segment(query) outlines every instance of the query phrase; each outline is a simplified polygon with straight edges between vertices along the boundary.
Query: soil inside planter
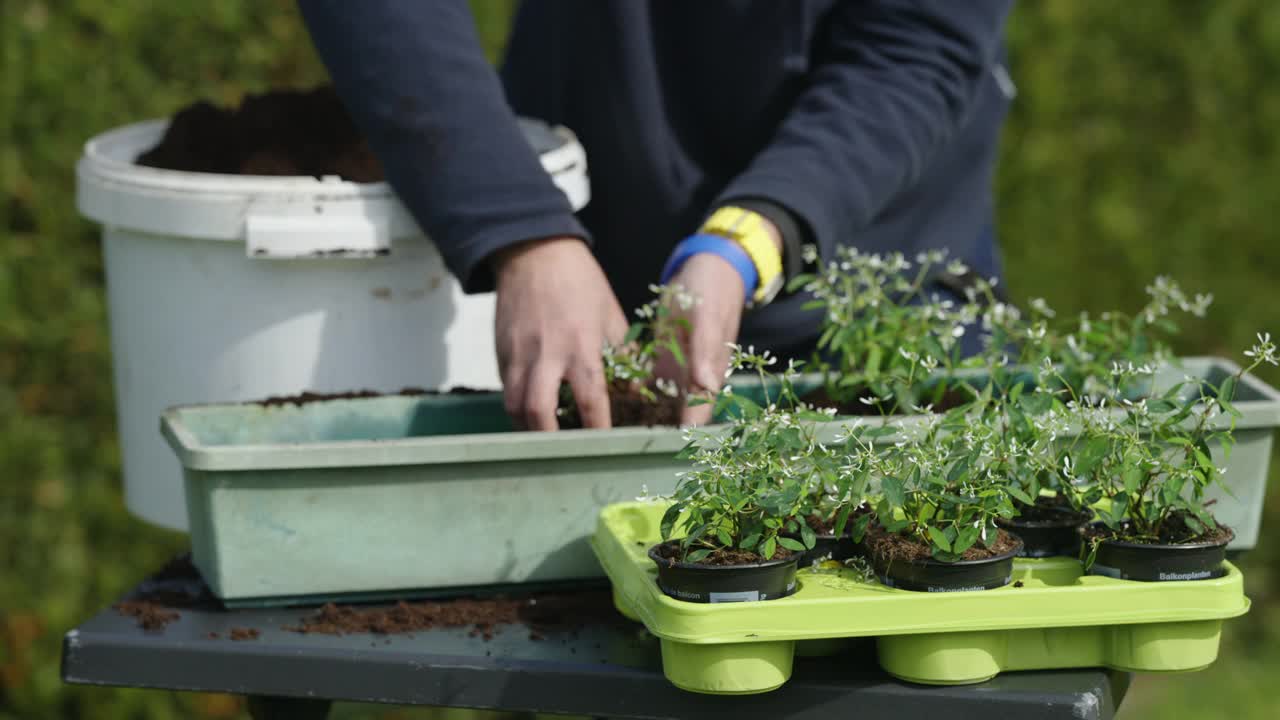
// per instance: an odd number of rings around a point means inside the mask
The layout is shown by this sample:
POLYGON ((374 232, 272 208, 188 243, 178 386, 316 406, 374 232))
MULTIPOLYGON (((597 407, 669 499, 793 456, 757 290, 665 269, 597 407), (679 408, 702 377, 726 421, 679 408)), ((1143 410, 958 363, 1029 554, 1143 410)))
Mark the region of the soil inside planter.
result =
POLYGON ((273 90, 261 95, 248 94, 237 108, 220 107, 203 100, 176 112, 159 145, 137 157, 138 165, 180 171, 231 174, 286 176, 338 176, 353 182, 367 183, 384 180, 383 170, 331 86, 325 85, 309 90, 273 90))
MULTIPOLYGON (((612 382, 608 387, 612 427, 647 427, 662 426, 677 427, 680 423, 680 417, 686 402, 683 396, 671 397, 654 390, 655 399, 651 400, 642 393, 640 386, 633 382, 619 379, 612 382)), ((559 413, 559 425, 561 429, 582 429, 582 420, 571 394, 566 387, 562 389, 559 413)))
POLYGON ((445 391, 432 391, 414 387, 408 387, 394 393, 383 393, 366 389, 332 393, 320 393, 308 391, 288 396, 273 396, 248 403, 265 407, 300 406, 323 401, 399 396, 404 397, 413 397, 429 395, 465 395, 488 394, 495 391, 481 390, 461 386, 445 391))
POLYGON ((1088 526, 1082 530, 1082 535, 1086 543, 1096 540, 1114 540, 1138 544, 1164 545, 1216 544, 1229 542, 1234 536, 1234 532, 1229 528, 1221 524, 1202 533, 1197 533, 1185 524, 1185 515, 1178 514, 1170 516, 1162 526, 1159 538, 1154 539, 1133 537, 1129 522, 1124 522, 1118 530, 1112 530, 1101 524, 1088 526))
POLYGON ((342 635, 355 634, 401 635, 441 628, 471 628, 471 636, 491 640, 500 626, 521 624, 531 629, 531 639, 542 639, 542 633, 557 629, 571 630, 590 624, 621 621, 609 592, 594 591, 580 594, 540 594, 518 597, 466 598, 439 601, 400 602, 393 606, 366 608, 332 604, 326 604, 299 624, 284 629, 304 634, 342 635))
MULTIPOLYGON (((751 565, 766 561, 760 554, 746 550, 721 548, 714 551, 695 565, 726 566, 751 565)), ((674 566, 680 562, 678 542, 669 542, 658 545, 657 554, 666 561, 669 566, 674 566)), ((771 560, 784 560, 792 556, 794 552, 778 545, 771 560)))
MULTIPOLYGON (((932 550, 930 546, 916 540, 897 534, 888 533, 876 522, 868 526, 864 541, 865 546, 873 557, 888 561, 922 562, 932 559, 932 550)), ((1018 548, 1018 542, 1011 534, 999 529, 996 541, 989 546, 977 544, 965 551, 960 559, 967 561, 987 559, 1013 552, 1018 548)))

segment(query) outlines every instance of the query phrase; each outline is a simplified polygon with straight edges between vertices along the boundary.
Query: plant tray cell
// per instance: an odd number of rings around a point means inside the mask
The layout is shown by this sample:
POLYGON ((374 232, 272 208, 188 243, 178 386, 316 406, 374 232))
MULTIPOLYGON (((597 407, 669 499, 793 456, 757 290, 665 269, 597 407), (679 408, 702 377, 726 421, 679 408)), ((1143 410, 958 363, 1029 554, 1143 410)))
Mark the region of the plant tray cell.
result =
POLYGON ((1181 672, 1204 668, 1216 659, 1222 620, 1244 614, 1249 608, 1240 571, 1227 562, 1227 575, 1211 580, 1151 583, 1084 575, 1079 562, 1070 558, 1015 560, 1014 583, 999 589, 973 592, 927 593, 892 589, 841 566, 803 569, 797 574, 798 590, 790 597, 764 602, 697 604, 669 598, 656 586, 656 567, 645 553, 659 538, 659 525, 665 505, 626 501, 603 509, 591 545, 613 585, 615 602, 623 614, 642 623, 661 640, 665 675, 674 685, 690 691, 714 694, 751 694, 775 690, 788 680, 797 646, 806 653, 835 638, 876 637, 880 666, 897 678, 933 686, 983 682, 1003 671, 1103 666, 1133 672, 1181 672))

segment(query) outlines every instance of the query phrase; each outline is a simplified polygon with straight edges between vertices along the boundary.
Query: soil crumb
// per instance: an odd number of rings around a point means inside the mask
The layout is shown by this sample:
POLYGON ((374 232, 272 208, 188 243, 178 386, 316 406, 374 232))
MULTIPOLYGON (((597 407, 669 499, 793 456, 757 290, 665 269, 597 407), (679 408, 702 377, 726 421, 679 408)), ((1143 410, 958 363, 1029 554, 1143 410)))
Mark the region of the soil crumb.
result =
POLYGON ((323 85, 310 90, 275 90, 262 94, 247 94, 236 108, 222 107, 203 100, 177 111, 159 144, 138 157, 138 165, 179 171, 274 176, 337 176, 360 184, 384 180, 383 168, 354 124, 331 85, 323 85))
POLYGON ((164 629, 167 625, 180 619, 181 614, 160 604, 146 599, 124 601, 113 606, 114 610, 122 616, 136 618, 138 627, 148 631, 159 631, 164 629))
POLYGON ((234 641, 238 641, 257 640, 260 636, 260 631, 255 628, 234 627, 230 630, 229 635, 230 639, 234 641))
POLYGON ((402 635, 442 628, 471 628, 470 636, 491 640, 501 626, 524 625, 530 629, 532 639, 542 639, 547 632, 558 629, 575 629, 591 623, 620 621, 608 591, 593 591, 579 594, 544 594, 521 597, 465 598, 437 601, 401 602, 389 607, 361 607, 327 604, 297 625, 284 628, 290 631, 305 634, 344 635, 357 634, 402 635))

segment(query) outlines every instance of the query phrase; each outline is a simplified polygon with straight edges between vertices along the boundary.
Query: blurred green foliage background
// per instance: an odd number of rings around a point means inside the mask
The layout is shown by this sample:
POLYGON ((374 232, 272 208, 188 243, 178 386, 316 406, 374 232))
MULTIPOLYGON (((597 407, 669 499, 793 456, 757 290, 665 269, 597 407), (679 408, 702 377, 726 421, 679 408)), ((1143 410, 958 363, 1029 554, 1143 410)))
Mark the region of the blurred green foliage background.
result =
MULTIPOLYGON (((315 84, 325 78, 291 0, 105 3, 88 0, 4 0, 0 2, 0 469, 0 718, 233 718, 244 714, 237 698, 64 686, 58 677, 61 633, 103 606, 184 546, 184 536, 147 527, 126 514, 121 498, 101 265, 96 229, 74 209, 74 167, 84 140, 114 126, 170 113, 199 97, 234 104, 244 92, 315 84)), ((1218 301, 1207 320, 1188 328, 1178 345, 1181 352, 1238 355, 1259 328, 1280 332, 1280 305, 1272 294, 1280 259, 1273 227, 1280 198, 1280 96, 1272 79, 1280 75, 1280 4, 1266 0, 1122 3, 1099 0, 1021 2, 1010 21, 1011 71, 1020 89, 1007 130, 998 185, 1000 224, 1012 292, 1018 301, 1041 295, 1062 311, 1133 308, 1141 303, 1144 284, 1156 274, 1169 274, 1194 291, 1213 291, 1218 301)), ((1197 675, 1139 678, 1121 717, 1280 718, 1280 493, 1273 489, 1264 523, 1263 545, 1244 560, 1253 611, 1228 627, 1219 663, 1197 675)), ((490 57, 498 57, 513 2, 472 0, 490 57)), ((427 717, 422 710, 344 707, 342 717, 427 717)))

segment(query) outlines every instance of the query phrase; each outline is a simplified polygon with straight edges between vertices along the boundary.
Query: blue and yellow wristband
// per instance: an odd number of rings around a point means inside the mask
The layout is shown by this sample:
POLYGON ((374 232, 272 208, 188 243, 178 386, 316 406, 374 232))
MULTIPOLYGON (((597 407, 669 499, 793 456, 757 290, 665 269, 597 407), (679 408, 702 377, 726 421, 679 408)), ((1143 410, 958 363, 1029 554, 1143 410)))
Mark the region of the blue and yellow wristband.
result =
POLYGON ((766 226, 764 217, 755 212, 734 206, 724 206, 715 211, 703 224, 699 231, 678 244, 664 267, 660 282, 666 284, 689 258, 698 253, 712 253, 728 261, 742 277, 744 284, 744 304, 750 307, 766 304, 776 296, 784 283, 782 258, 766 226))

